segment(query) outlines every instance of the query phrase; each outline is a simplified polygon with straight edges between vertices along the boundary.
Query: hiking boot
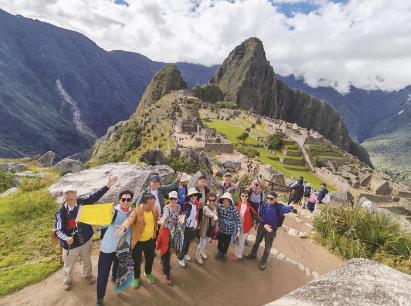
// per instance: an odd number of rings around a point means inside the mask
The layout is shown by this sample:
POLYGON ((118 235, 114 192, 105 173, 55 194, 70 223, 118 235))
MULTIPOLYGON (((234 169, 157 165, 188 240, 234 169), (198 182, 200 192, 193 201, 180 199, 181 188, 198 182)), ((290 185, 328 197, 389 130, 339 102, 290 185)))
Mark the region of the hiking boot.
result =
POLYGON ((102 306, 104 302, 102 298, 101 299, 97 299, 96 304, 96 306, 102 306))
POLYGON ((198 264, 202 265, 204 263, 200 254, 198 253, 196 256, 196 260, 198 264))
POLYGON ((85 279, 88 285, 89 284, 93 284, 97 281, 96 280, 93 275, 88 275, 90 276, 85 277, 85 279))
POLYGON ((64 282, 64 283, 63 287, 65 291, 69 291, 71 289, 72 283, 71 281, 67 281, 69 282, 64 282))
POLYGON ((186 265, 185 260, 183 259, 179 260, 181 259, 177 259, 178 265, 181 267, 185 267, 186 265))
POLYGON ((262 270, 266 269, 267 265, 267 262, 261 262, 259 266, 261 270, 262 270))
POLYGON ((144 273, 145 276, 148 283, 151 284, 155 284, 155 280, 154 276, 150 273, 148 274, 144 273))
POLYGON ((140 285, 140 278, 135 278, 133 277, 132 285, 134 289, 138 289, 140 285))
POLYGON ((190 261, 191 259, 191 258, 187 253, 184 257, 185 262, 186 261, 190 261))
POLYGON ((171 280, 170 275, 165 275, 165 278, 167 285, 172 285, 172 281, 171 280))
POLYGON ((199 252, 201 253, 200 254, 203 259, 207 259, 208 257, 204 250, 203 250, 199 252))
POLYGON ((250 254, 249 254, 244 257, 247 259, 255 259, 256 257, 256 255, 250 254))

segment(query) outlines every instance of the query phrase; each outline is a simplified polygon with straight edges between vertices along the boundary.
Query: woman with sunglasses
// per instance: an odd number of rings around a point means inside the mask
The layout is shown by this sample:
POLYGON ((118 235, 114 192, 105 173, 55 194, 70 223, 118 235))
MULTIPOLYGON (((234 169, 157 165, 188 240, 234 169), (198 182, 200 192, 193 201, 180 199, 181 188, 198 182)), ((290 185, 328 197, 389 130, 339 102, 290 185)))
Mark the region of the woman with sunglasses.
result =
POLYGON ((218 219, 217 211, 216 207, 217 195, 212 192, 208 192, 206 203, 203 208, 199 208, 202 212, 201 217, 199 228, 199 235, 200 239, 197 247, 196 254, 196 260, 199 264, 203 264, 203 259, 207 259, 208 257, 205 251, 207 244, 208 244, 208 240, 213 233, 213 230, 218 219))
POLYGON ((249 200, 249 196, 247 190, 243 190, 240 196, 240 200, 236 207, 241 219, 243 225, 240 232, 235 244, 235 250, 234 254, 232 258, 233 261, 238 261, 242 259, 245 244, 248 234, 254 223, 253 219, 256 218, 257 213, 253 208, 249 200))
MULTIPOLYGON (((97 301, 96 305, 102 305, 104 298, 108 280, 111 267, 113 266, 112 273, 112 281, 115 283, 118 266, 118 261, 116 255, 116 250, 120 240, 122 237, 117 236, 114 234, 118 226, 122 224, 127 218, 131 212, 131 205, 133 196, 133 192, 129 190, 124 190, 119 195, 119 204, 116 205, 114 209, 114 215, 111 223, 108 227, 104 236, 101 242, 98 264, 97 289, 97 301)), ((131 235, 129 230, 125 234, 125 240, 130 244, 131 235)))
POLYGON ((161 226, 157 240, 156 244, 156 248, 161 256, 161 262, 163 266, 163 272, 165 276, 166 284, 171 285, 172 284, 170 274, 171 267, 170 269, 171 247, 172 245, 171 232, 175 226, 176 227, 179 222, 184 224, 184 216, 180 216, 181 207, 178 203, 178 194, 175 190, 169 193, 169 204, 164 207, 163 212, 163 216, 160 218, 159 223, 161 226))

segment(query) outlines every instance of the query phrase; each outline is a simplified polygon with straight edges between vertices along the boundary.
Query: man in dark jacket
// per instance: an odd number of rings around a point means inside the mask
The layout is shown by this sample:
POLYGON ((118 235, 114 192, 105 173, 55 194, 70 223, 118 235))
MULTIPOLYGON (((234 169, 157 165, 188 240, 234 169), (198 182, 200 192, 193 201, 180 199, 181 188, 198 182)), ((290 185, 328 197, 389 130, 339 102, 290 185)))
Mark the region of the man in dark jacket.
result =
POLYGON ((109 189, 117 181, 117 177, 113 176, 109 178, 107 185, 91 194, 82 195, 77 197, 76 189, 72 186, 68 186, 64 187, 63 192, 65 201, 55 214, 56 224, 56 234, 63 248, 63 252, 62 256, 64 264, 64 290, 70 290, 72 283, 72 274, 73 268, 79 256, 82 260, 83 266, 83 274, 88 284, 92 284, 96 281, 92 275, 91 255, 93 230, 92 226, 84 223, 76 222, 77 215, 81 205, 87 205, 96 203, 109 189))
POLYGON ((268 193, 266 197, 267 201, 261 204, 258 214, 259 216, 257 233, 255 242, 252 248, 250 253, 245 257, 248 259, 255 259, 259 246, 263 239, 264 239, 265 244, 263 256, 261 257, 260 264, 260 269, 265 269, 267 265, 268 256, 269 256, 273 241, 276 235, 276 231, 281 225, 285 214, 290 212, 294 210, 294 207, 291 205, 285 205, 277 202, 277 194, 273 191, 268 193))
POLYGON ((322 202, 324 198, 328 192, 328 189, 326 187, 326 183, 322 182, 321 185, 322 189, 321 190, 318 194, 317 202, 319 203, 323 203, 322 202))

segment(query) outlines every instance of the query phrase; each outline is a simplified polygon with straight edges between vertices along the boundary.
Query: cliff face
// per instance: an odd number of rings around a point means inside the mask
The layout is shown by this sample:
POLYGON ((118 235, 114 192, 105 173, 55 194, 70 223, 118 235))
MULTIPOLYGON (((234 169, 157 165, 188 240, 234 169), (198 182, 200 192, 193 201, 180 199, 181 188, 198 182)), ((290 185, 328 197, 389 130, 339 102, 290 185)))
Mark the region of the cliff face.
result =
POLYGON ((266 57, 262 42, 256 38, 249 38, 234 49, 209 81, 212 84, 218 85, 223 93, 225 100, 234 102, 239 106, 270 117, 296 123, 305 128, 317 130, 328 139, 341 148, 359 157, 364 162, 371 164, 366 150, 352 141, 341 115, 325 102, 298 90, 291 89, 283 82, 276 79, 274 71, 266 57))

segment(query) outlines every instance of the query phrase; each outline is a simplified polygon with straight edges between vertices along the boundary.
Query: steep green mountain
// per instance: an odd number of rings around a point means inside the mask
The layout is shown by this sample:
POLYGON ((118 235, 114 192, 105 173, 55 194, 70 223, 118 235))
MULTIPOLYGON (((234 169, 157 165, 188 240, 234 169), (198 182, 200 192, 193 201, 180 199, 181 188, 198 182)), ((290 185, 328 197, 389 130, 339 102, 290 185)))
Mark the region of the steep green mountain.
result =
POLYGON ((147 87, 138 105, 136 112, 131 116, 129 120, 123 121, 109 128, 105 136, 99 139, 94 146, 92 155, 90 160, 90 164, 100 164, 110 162, 115 162, 133 159, 136 161, 136 154, 145 152, 139 152, 140 146, 144 146, 145 149, 152 148, 168 145, 167 137, 172 122, 168 118, 167 112, 171 109, 173 98, 166 95, 174 91, 188 88, 185 81, 176 65, 171 64, 164 67, 158 72, 154 76, 147 87), (168 98, 163 100, 165 96, 168 98))
MULTIPOLYGON (((0 121, 0 157, 13 157, 43 153, 49 150, 55 151, 58 158, 90 148, 96 139, 105 133, 108 127, 128 118, 135 110, 137 104, 153 74, 166 64, 155 62, 140 54, 121 51, 105 51, 83 35, 32 19, 11 15, 0 9, 0 121)), ((215 68, 185 63, 177 63, 190 86, 206 82, 210 77, 215 68)))
POLYGON ((239 107, 249 109, 258 113, 298 124, 303 127, 316 130, 341 148, 357 156, 363 161, 370 164, 368 155, 365 149, 353 141, 350 137, 342 116, 327 103, 298 90, 291 89, 283 82, 276 78, 274 71, 266 57, 262 42, 256 38, 249 38, 232 51, 210 80, 210 84, 215 84, 221 89, 225 100, 235 102, 239 107))

